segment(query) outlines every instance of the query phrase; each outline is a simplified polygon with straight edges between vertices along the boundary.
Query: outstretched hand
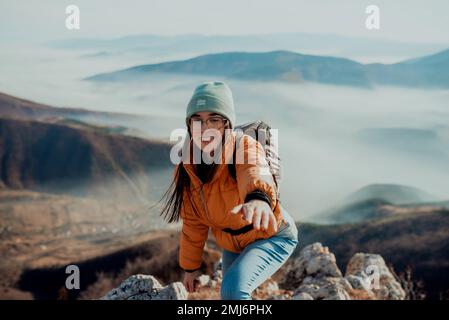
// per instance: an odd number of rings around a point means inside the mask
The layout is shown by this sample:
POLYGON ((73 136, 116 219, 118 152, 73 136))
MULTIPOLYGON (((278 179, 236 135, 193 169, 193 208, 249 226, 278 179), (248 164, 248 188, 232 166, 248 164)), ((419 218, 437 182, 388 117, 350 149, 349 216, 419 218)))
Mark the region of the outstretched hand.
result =
POLYGON ((243 218, 250 223, 252 222, 254 228, 258 230, 261 229, 268 230, 270 223, 273 223, 274 231, 277 232, 277 224, 276 219, 273 212, 271 208, 267 202, 262 200, 257 200, 255 199, 243 204, 238 205, 234 207, 231 211, 232 214, 237 214, 241 212, 243 213, 243 218))

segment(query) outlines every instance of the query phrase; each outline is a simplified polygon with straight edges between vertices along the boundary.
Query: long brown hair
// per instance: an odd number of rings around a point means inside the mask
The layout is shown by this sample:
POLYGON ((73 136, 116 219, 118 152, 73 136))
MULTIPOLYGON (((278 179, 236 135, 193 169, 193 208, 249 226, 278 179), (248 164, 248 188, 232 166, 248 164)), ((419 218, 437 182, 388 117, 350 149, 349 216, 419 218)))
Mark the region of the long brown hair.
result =
MULTIPOLYGON (((184 191, 194 212, 198 212, 197 208, 192 200, 192 193, 190 176, 188 174, 182 162, 177 167, 175 175, 169 187, 160 200, 165 202, 160 214, 169 223, 177 222, 179 221, 181 209, 183 201, 184 191)), ((206 183, 212 179, 218 166, 215 162, 211 164, 204 164, 201 156, 201 164, 195 165, 196 170, 205 173, 202 175, 204 178, 203 183, 206 183)), ((230 127, 229 122, 226 120, 225 129, 230 127)), ((189 136, 191 136, 191 128, 187 124, 189 136)), ((222 142, 225 140, 225 136, 223 133, 222 142)))

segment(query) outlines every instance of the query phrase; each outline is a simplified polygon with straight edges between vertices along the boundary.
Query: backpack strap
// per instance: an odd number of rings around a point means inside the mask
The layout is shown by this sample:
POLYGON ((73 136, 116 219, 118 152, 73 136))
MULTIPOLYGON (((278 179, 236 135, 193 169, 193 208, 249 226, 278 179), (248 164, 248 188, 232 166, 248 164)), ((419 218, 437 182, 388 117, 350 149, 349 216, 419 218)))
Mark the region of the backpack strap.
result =
POLYGON ((233 159, 232 163, 228 164, 228 169, 231 176, 235 181, 237 180, 236 175, 236 165, 235 167, 236 155, 237 141, 238 137, 234 146, 233 155, 233 159))
MULTIPOLYGON (((234 146, 233 155, 233 160, 231 164, 228 164, 228 169, 231 176, 234 180, 238 180, 236 178, 236 169, 235 165, 236 159, 236 151, 238 144, 245 134, 244 132, 241 134, 237 134, 236 137, 236 142, 234 146)), ((257 127, 255 131, 255 139, 258 140, 258 129, 262 122, 260 121, 257 122, 257 127)))
MULTIPOLYGON (((236 152, 239 139, 244 138, 242 137, 246 134, 244 133, 236 136, 236 142, 234 146, 233 155, 233 159, 232 163, 228 164, 228 170, 232 178, 236 181, 237 181, 236 172, 236 164, 235 166, 236 158, 236 152)), ((275 183, 276 187, 276 191, 278 198, 280 197, 279 190, 279 176, 277 175, 271 174, 273 175, 273 179, 275 183)), ((256 140, 258 140, 258 130, 255 130, 256 140)), ((258 129, 260 125, 261 126, 265 123, 259 122, 257 128, 258 129)), ((271 170, 271 165, 272 165, 268 159, 268 164, 270 167, 270 172, 271 170)), ((270 151, 265 151, 268 152, 270 151)))

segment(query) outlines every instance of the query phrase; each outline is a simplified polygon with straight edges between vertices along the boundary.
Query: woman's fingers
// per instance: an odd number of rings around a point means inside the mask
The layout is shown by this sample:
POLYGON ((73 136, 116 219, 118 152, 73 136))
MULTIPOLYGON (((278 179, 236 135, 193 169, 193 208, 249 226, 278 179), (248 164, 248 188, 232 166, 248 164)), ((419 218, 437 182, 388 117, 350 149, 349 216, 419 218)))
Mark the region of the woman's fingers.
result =
POLYGON ((275 217, 273 213, 270 213, 269 218, 270 219, 272 224, 273 224, 274 231, 277 232, 277 222, 275 217))
POLYGON ((272 223, 275 231, 277 231, 277 222, 275 217, 272 211, 263 207, 263 206, 259 205, 257 201, 251 203, 251 202, 238 205, 234 207, 231 211, 232 215, 241 212, 243 213, 243 218, 249 223, 253 222, 253 227, 258 230, 261 229, 268 230, 270 224, 272 223))
POLYGON ((187 291, 190 292, 192 292, 192 280, 190 278, 186 278, 184 281, 184 286, 185 286, 187 291))
POLYGON ((254 207, 254 211, 253 224, 255 229, 259 230, 260 228, 261 223, 262 213, 261 209, 257 207, 254 207))
POLYGON ((252 222, 254 214, 254 207, 249 205, 245 205, 244 208, 244 212, 245 220, 248 222, 252 222))
POLYGON ((265 211, 263 211, 262 218, 262 225, 263 229, 268 230, 268 228, 270 220, 270 214, 265 211))
POLYGON ((196 278, 193 282, 194 293, 195 292, 196 292, 199 286, 200 281, 197 279, 196 278))

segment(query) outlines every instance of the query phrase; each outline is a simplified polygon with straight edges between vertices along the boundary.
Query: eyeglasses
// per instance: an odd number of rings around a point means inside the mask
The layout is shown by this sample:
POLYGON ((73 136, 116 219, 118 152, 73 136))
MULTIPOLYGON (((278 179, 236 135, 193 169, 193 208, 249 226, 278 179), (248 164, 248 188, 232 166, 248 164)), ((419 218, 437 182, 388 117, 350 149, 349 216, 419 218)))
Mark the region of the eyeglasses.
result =
POLYGON ((201 126, 204 122, 205 123, 207 128, 220 129, 226 124, 227 121, 228 120, 220 116, 213 116, 205 120, 200 119, 202 118, 197 117, 193 117, 191 118, 189 123, 192 128, 194 123, 195 122, 200 122, 201 126))

